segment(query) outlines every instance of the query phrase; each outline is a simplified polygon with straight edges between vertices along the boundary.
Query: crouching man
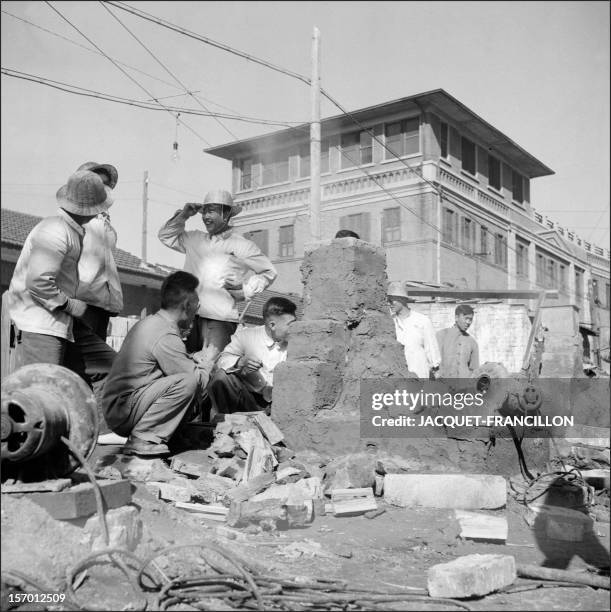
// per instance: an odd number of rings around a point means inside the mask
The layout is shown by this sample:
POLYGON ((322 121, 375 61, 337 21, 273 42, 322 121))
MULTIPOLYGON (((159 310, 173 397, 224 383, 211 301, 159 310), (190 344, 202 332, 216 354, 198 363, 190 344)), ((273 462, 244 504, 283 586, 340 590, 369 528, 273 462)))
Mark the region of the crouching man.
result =
POLYGON ((296 305, 286 298, 276 297, 268 300, 263 307, 263 315, 264 325, 241 329, 236 331, 218 359, 217 368, 210 381, 208 391, 213 403, 213 414, 248 411, 265 410, 269 415, 271 404, 271 395, 273 384, 273 372, 277 364, 286 360, 289 331, 290 326, 296 319, 296 305))
POLYGON ((116 358, 105 385, 102 403, 105 418, 110 428, 117 434, 129 437, 123 449, 123 453, 144 456, 166 455, 170 452, 166 444, 184 418, 188 418, 197 407, 205 392, 218 350, 210 346, 189 357, 181 337, 189 328, 199 307, 197 291, 198 279, 191 274, 181 270, 167 277, 161 286, 161 309, 138 323, 130 330, 116 358))

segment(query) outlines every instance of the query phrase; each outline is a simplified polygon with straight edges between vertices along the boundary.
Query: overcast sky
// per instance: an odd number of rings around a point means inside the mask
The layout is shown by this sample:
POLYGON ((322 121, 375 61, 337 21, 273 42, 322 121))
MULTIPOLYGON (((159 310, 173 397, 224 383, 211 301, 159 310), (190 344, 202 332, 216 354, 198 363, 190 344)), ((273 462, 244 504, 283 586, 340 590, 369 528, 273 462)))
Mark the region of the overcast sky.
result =
MULTIPOLYGON (((609 2, 506 2, 133 2, 129 4, 207 37, 302 74, 309 75, 312 26, 321 29, 322 85, 345 107, 352 110, 441 87, 556 172, 531 182, 531 199, 536 209, 594 243, 609 249, 609 2)), ((235 121, 182 115, 185 125, 178 126, 179 160, 171 160, 177 124, 174 115, 76 95, 2 74, 2 206, 43 216, 55 213, 55 192, 77 166, 86 161, 113 163, 120 171, 111 216, 119 235, 119 246, 138 255, 141 251, 142 179, 145 169, 150 173, 148 261, 181 267, 184 257, 165 248, 156 238, 158 228, 183 202, 201 199, 208 188, 230 188, 230 163, 203 153, 203 148, 268 132, 277 128, 235 121)), ((2 67, 124 98, 144 100, 154 96, 169 104, 203 110, 106 9, 112 11, 209 110, 285 122, 306 122, 309 118, 309 91, 305 84, 100 2, 50 2, 80 33, 44 2, 4 2, 2 6, 2 67), (142 86, 135 83, 92 47, 92 42, 116 61, 142 86)), ((323 103, 323 117, 339 113, 328 103, 323 103)))

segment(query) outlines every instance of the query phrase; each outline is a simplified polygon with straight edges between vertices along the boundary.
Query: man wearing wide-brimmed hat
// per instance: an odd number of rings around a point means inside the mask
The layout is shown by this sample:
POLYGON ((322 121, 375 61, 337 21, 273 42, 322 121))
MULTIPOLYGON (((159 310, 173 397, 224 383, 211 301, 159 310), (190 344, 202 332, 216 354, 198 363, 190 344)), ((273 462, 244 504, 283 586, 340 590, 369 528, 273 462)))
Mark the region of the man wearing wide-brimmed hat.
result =
POLYGON ((107 375, 115 355, 114 351, 92 332, 90 327, 80 321, 86 313, 87 303, 76 298, 78 282, 78 263, 81 253, 84 233, 83 225, 108 208, 113 201, 99 175, 86 170, 73 173, 65 185, 58 190, 56 197, 59 208, 56 216, 47 217, 37 224, 26 238, 7 293, 9 314, 17 330, 16 366, 34 363, 49 363, 63 365, 75 371, 91 384, 107 375))
MULTIPOLYGON (((115 316, 123 310, 123 295, 113 251, 117 241, 117 234, 111 224, 108 209, 101 212, 83 225, 85 231, 81 256, 78 264, 79 280, 76 297, 86 302, 88 306, 85 317, 87 322, 93 330, 102 340, 106 341, 109 318, 115 316)), ((109 164, 99 164, 95 162, 85 162, 76 171, 88 170, 98 174, 107 188, 113 191, 118 181, 118 173, 115 167, 109 164)))
POLYGON ((198 291, 200 306, 192 331, 187 341, 187 349, 191 352, 199 350, 204 346, 215 345, 220 352, 224 349, 237 327, 238 315, 237 301, 249 299, 269 286, 277 276, 277 272, 268 257, 251 241, 236 233, 229 224, 231 219, 241 212, 241 207, 235 204, 230 193, 224 190, 215 190, 207 193, 202 204, 186 203, 158 232, 159 239, 167 246, 186 255, 184 270, 195 275, 199 281, 198 291), (206 232, 199 230, 185 231, 186 220, 200 212, 206 232))
POLYGON ((440 354, 436 337, 432 323, 427 316, 410 308, 408 304, 415 301, 408 294, 402 282, 391 282, 388 287, 387 296, 395 326, 397 339, 403 346, 408 369, 420 378, 429 379, 431 372, 440 366, 440 354))

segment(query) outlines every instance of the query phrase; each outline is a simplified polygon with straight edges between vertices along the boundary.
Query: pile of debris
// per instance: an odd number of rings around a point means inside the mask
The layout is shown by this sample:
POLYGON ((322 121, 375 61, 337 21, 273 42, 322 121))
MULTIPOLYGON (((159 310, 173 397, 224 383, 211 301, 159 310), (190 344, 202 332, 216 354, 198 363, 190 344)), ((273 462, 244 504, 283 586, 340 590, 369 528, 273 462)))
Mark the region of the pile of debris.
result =
POLYGON ((326 462, 315 453, 302 452, 298 454, 285 447, 283 434, 270 418, 262 412, 226 414, 225 419, 217 424, 212 445, 205 451, 187 451, 174 457, 170 463, 171 474, 157 481, 148 479, 146 487, 163 500, 174 502, 177 508, 199 513, 209 519, 226 522, 231 527, 246 527, 250 525, 269 531, 305 526, 313 521, 314 517, 330 513, 336 516, 354 516, 378 511, 373 489, 374 479, 373 463, 365 486, 355 486, 346 473, 331 461, 327 466, 327 471, 323 471, 326 462), (332 483, 344 483, 346 487, 336 487, 332 483))

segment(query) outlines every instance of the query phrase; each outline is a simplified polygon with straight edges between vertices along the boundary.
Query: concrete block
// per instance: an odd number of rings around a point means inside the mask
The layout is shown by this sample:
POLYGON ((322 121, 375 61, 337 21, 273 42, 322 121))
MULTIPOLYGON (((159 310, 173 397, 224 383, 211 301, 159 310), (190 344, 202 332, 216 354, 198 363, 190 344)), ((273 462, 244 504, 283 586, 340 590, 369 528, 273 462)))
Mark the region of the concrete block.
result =
POLYGON ((228 513, 226 523, 231 527, 243 527, 269 520, 276 521, 283 521, 287 520, 287 513, 285 505, 278 500, 274 499, 267 499, 269 500, 232 502, 228 513))
MULTIPOLYGON (((33 493, 28 495, 28 499, 42 507, 54 518, 59 520, 72 519, 89 516, 97 510, 93 485, 87 482, 72 487, 59 492, 33 493)), ((112 509, 131 503, 131 484, 126 480, 98 480, 105 508, 112 509)))
POLYGON ((131 505, 109 510, 106 514, 106 519, 109 535, 109 543, 106 544, 98 516, 90 517, 85 524, 84 528, 85 540, 94 552, 110 547, 134 551, 140 542, 142 535, 142 522, 137 508, 131 505))
POLYGON ((427 573, 427 588, 431 597, 455 598, 466 598, 476 596, 483 596, 512 584, 517 577, 514 557, 509 555, 479 554, 473 554, 461 557, 450 562, 432 566, 427 573))
POLYGON ((503 477, 494 475, 476 474, 386 474, 384 482, 384 499, 389 503, 403 507, 421 507, 467 509, 496 509, 506 506, 506 483, 503 477))
POLYGON ((495 516, 462 510, 455 510, 455 516, 459 523, 461 528, 460 536, 464 539, 502 543, 506 542, 508 534, 508 526, 507 519, 503 516, 495 516))
POLYGON ((343 323, 332 320, 305 320, 296 322, 291 327, 291 332, 288 347, 287 360, 307 360, 312 359, 329 362, 339 362, 344 356, 350 335, 343 323))
POLYGON ((561 306, 543 306, 541 309, 541 323, 548 332, 555 333, 565 334, 570 336, 579 334, 579 317, 577 307, 572 305, 565 305, 561 306))

